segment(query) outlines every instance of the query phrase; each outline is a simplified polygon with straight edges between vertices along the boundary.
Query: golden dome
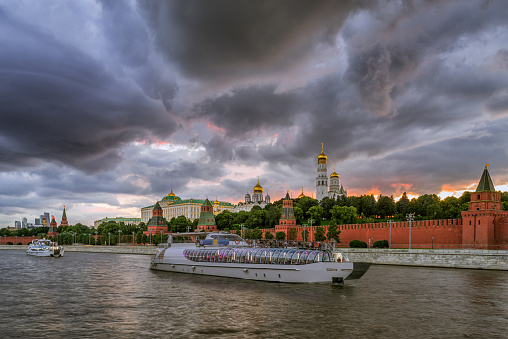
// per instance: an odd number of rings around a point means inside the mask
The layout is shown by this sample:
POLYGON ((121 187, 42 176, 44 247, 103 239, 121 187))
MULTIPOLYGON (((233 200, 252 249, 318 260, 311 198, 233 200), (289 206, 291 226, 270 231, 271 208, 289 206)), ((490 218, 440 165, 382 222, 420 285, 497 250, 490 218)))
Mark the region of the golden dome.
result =
POLYGON ((302 198, 305 197, 303 190, 303 186, 302 188, 302 192, 298 197, 298 198, 302 198))
POLYGON ((328 157, 324 154, 323 147, 323 142, 322 144, 322 148, 321 152, 318 156, 317 158, 318 160, 318 164, 324 163, 325 164, 326 164, 327 158, 328 157))
POLYGON ((217 196, 216 199, 214 202, 214 204, 219 204, 219 201, 217 200, 217 196))
POLYGON ((171 192, 167 195, 172 197, 176 196, 175 195, 172 190, 171 188, 171 192))
POLYGON ((254 190, 254 193, 263 193, 263 189, 259 183, 259 178, 258 181, 256 185, 253 190, 254 190))
POLYGON ((334 167, 334 171, 330 176, 330 178, 339 178, 339 176, 335 171, 335 165, 334 167))

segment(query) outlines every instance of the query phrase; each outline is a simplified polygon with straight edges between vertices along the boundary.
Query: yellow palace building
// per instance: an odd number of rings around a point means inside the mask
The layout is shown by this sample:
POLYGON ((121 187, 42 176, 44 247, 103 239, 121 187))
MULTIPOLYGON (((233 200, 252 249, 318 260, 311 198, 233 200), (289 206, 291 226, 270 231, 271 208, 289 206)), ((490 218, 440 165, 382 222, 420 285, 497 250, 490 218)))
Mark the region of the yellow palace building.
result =
MULTIPOLYGON (((184 216, 192 221, 199 218, 202 206, 205 200, 195 199, 187 199, 183 200, 179 197, 175 195, 171 189, 170 193, 159 201, 159 204, 163 211, 163 217, 168 221, 179 216, 184 216)), ((216 215, 225 210, 232 212, 235 212, 235 206, 228 202, 221 202, 216 199, 213 203, 213 213, 216 215)), ((152 211, 155 204, 141 208, 141 222, 148 223, 148 222, 152 216, 152 211)))

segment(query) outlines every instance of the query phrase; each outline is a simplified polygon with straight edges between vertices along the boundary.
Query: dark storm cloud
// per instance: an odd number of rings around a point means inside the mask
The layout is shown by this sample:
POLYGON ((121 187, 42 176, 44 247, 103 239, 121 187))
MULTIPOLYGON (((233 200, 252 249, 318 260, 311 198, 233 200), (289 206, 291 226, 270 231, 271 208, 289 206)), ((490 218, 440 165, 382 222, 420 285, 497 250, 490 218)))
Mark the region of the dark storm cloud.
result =
POLYGON ((277 1, 205 1, 138 1, 150 24, 160 51, 186 75, 201 80, 213 80, 228 79, 292 69, 320 43, 333 44, 338 31, 346 18, 361 6, 359 1, 328 1, 310 2, 305 0, 277 1))
POLYGON ((143 90, 146 95, 153 99, 161 99, 168 112, 172 107, 172 101, 177 92, 178 87, 174 80, 163 72, 164 65, 153 61, 155 57, 150 38, 145 23, 139 15, 138 11, 129 2, 121 1, 100 1, 102 8, 102 12, 101 19, 97 22, 102 28, 108 42, 107 47, 111 57, 120 61, 115 67, 121 67, 124 71, 132 73, 132 76, 143 90))
POLYGON ((396 105, 394 101, 399 94, 408 88, 406 82, 416 75, 420 65, 437 54, 452 51, 468 43, 460 39, 469 39, 472 35, 485 34, 490 30, 506 25, 507 6, 501 1, 491 2, 476 1, 466 2, 450 2, 436 3, 415 1, 401 8, 394 6, 378 6, 370 13, 376 20, 366 32, 357 32, 352 28, 346 27, 342 33, 348 46, 349 64, 348 76, 351 83, 356 84, 365 109, 376 115, 396 114, 396 105))
POLYGON ((233 89, 230 93, 206 100, 194 108, 194 114, 190 117, 195 119, 206 118, 214 124, 226 130, 226 136, 228 137, 244 139, 252 136, 252 132, 270 128, 289 127, 294 124, 293 115, 299 113, 298 104, 298 98, 291 94, 275 94, 276 86, 272 85, 267 85, 263 86, 254 86, 246 88, 233 89))
POLYGON ((136 139, 167 136, 175 129, 175 125, 159 104, 146 98, 140 90, 126 79, 117 79, 93 59, 74 47, 59 42, 52 36, 18 20, 12 13, 0 10, 0 23, 2 52, 0 56, 0 104, 2 108, 2 123, 0 127, 3 142, 0 148, 1 170, 12 170, 12 166, 26 166, 43 161, 54 161, 89 172, 115 167, 123 159, 119 147, 128 142, 136 139))

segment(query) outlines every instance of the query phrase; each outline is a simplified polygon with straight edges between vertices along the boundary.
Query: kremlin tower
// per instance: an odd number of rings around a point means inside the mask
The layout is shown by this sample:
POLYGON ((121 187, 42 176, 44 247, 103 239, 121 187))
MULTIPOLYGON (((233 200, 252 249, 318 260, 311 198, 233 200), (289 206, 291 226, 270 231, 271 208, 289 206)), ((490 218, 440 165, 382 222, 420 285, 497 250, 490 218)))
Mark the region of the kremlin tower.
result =
POLYGON ((67 220, 65 206, 64 207, 62 217, 61 223, 60 226, 68 226, 68 222, 67 220))
POLYGON ((218 229, 215 222, 215 217, 213 211, 213 206, 207 197, 201 207, 201 212, 199 217, 199 221, 197 227, 197 231, 207 231, 216 232, 219 230, 218 229))
POLYGON ((462 214, 463 227, 462 232, 462 244, 463 248, 491 249, 498 249, 500 244, 506 244, 508 241, 508 211, 502 211, 501 192, 496 192, 487 168, 489 165, 487 164, 484 170, 476 191, 471 193, 471 198, 469 204, 469 210, 461 212, 462 214))
POLYGON ((289 195, 289 191, 288 191, 282 203, 281 219, 279 221, 279 225, 275 226, 276 231, 285 231, 288 235, 288 230, 293 227, 297 227, 296 223, 296 219, 294 215, 293 202, 289 195))
POLYGON ((58 235, 58 232, 57 223, 55 220, 54 216, 52 214, 52 218, 51 220, 49 229, 47 235, 49 237, 53 237, 55 240, 58 235))
POLYGON ((143 232, 145 234, 153 234, 166 233, 168 232, 168 228, 166 220, 163 216, 163 211, 159 203, 160 202, 156 202, 152 211, 152 217, 149 222, 147 226, 147 231, 143 232))

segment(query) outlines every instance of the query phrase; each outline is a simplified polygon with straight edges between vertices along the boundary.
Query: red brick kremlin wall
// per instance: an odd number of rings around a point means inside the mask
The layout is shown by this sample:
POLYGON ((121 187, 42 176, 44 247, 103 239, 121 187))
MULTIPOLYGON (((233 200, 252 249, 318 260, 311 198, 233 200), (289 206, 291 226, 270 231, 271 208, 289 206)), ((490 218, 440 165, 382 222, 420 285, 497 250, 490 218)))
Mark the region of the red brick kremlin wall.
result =
MULTIPOLYGON (((424 220, 411 222, 411 248, 433 248, 452 249, 471 248, 468 246, 463 246, 463 219, 442 219, 438 220, 424 220)), ((337 226, 341 232, 339 236, 341 242, 336 246, 343 247, 348 247, 351 240, 360 240, 369 244, 369 238, 371 246, 375 241, 382 240, 390 240, 390 225, 387 221, 383 223, 351 224, 337 226)), ((409 222, 393 222, 391 225, 391 240, 392 248, 408 248, 409 242, 409 222)), ((508 249, 508 219, 505 219, 497 221, 495 228, 497 243, 489 249, 508 249)), ((287 240, 288 227, 286 230, 273 228, 269 229, 263 229, 263 236, 268 231, 273 235, 279 231, 285 231, 287 240)), ((302 232, 305 227, 297 226, 297 241, 303 241, 302 232)), ((328 226, 322 226, 325 232, 325 236, 328 231, 328 226)), ((317 226, 313 226, 312 230, 313 238, 317 226)), ((310 227, 306 227, 309 232, 308 242, 310 240, 310 227)))
MULTIPOLYGON (((442 219, 440 220, 433 220, 411 221, 411 248, 462 248, 462 219, 442 219)), ((351 240, 360 240, 369 244, 369 238, 371 246, 375 241, 382 240, 390 240, 390 223, 386 222, 382 223, 350 224, 337 226, 341 232, 339 236, 341 242, 337 246, 344 247, 348 247, 351 240)), ((391 225, 391 240, 392 248, 407 248, 409 244, 409 222, 393 222, 391 225)), ((297 227, 297 240, 302 241, 302 232, 305 227, 297 227)), ((271 229, 263 229, 263 234, 268 231, 274 235, 279 230, 271 229)), ((328 226, 322 226, 325 231, 325 236, 328 231, 328 226)), ((317 226, 313 226, 312 234, 314 234, 317 226)), ((307 231, 310 231, 310 227, 307 227, 307 231)), ((308 238, 310 242, 310 235, 308 238)))
POLYGON ((33 239, 40 239, 40 237, 36 236, 7 236, 9 237, 0 236, 0 245, 6 245, 10 242, 17 246, 18 243, 22 243, 23 245, 27 245, 31 243, 33 239))

